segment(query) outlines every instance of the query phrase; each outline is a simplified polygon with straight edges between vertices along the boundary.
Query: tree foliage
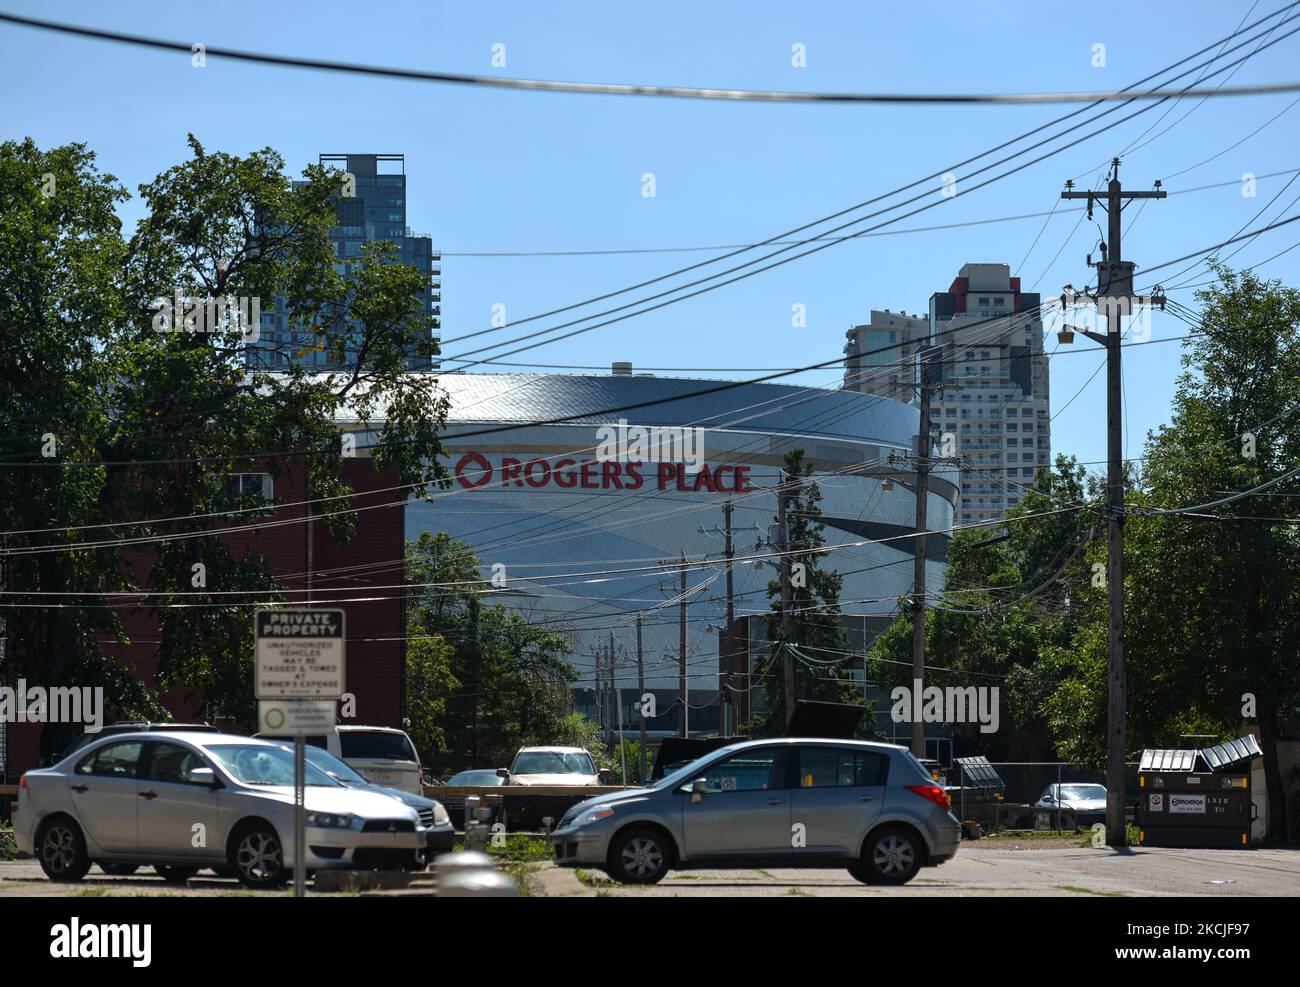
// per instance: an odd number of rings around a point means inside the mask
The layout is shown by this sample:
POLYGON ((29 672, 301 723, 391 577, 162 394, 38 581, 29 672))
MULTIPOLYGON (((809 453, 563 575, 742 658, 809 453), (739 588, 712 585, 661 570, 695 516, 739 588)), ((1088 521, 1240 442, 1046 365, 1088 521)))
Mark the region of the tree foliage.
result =
MULTIPOLYGON (((263 591, 270 600, 280 585, 255 544, 240 550, 212 533, 229 525, 222 515, 249 505, 221 479, 231 473, 306 470, 310 498, 331 498, 326 522, 336 539, 345 540, 355 531, 335 411, 347 405, 361 421, 383 416, 371 439, 373 461, 418 494, 440 481, 438 432, 446 415, 432 376, 405 374, 408 347, 431 351, 433 322, 422 314, 419 299, 429 277, 393 261, 391 246, 376 245, 349 273, 337 270, 330 238, 339 173, 312 165, 298 183, 285 176, 283 160, 269 148, 241 157, 209 152, 190 136, 190 157, 139 188, 143 215, 128 238, 115 211, 130 196, 82 144, 43 150, 30 140, 0 144, 0 406, 3 442, 0 494, 9 541, 9 589, 66 595, 148 588, 159 592, 144 602, 160 624, 157 681, 139 682, 111 655, 127 642, 118 610, 89 597, 60 597, 63 606, 19 609, 10 612, 11 671, 43 685, 106 685, 109 705, 122 713, 165 716, 157 697, 173 685, 192 691, 200 715, 252 716, 252 606, 236 597, 182 598, 199 606, 175 607, 180 592, 192 593, 194 564, 207 567, 207 589, 263 591), (274 375, 248 371, 245 348, 261 328, 236 317, 199 325, 158 305, 177 297, 257 299, 265 311, 281 301, 290 326, 319 346, 329 345, 331 327, 346 323, 359 358, 348 371, 320 376, 294 366, 274 375)), ((45 730, 43 749, 60 743, 59 730, 45 730)))
POLYGON ((479 578, 479 563, 469 544, 442 533, 425 532, 407 545, 408 635, 434 637, 445 653, 446 673, 429 679, 421 692, 408 674, 408 702, 413 709, 441 708, 437 745, 443 749, 426 755, 444 770, 508 766, 519 745, 561 744, 576 727, 569 721, 570 685, 578 671, 566 659, 570 645, 565 635, 531 623, 505 605, 486 603, 492 587, 479 578))

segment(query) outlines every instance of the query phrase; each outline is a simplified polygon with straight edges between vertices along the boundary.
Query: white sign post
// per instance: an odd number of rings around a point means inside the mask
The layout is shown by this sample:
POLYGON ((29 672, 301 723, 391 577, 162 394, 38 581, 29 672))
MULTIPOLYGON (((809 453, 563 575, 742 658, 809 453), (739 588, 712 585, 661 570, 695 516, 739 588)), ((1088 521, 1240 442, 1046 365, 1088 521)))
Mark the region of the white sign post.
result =
POLYGON ((259 728, 263 732, 294 736, 295 831, 294 836, 294 897, 305 896, 305 736, 324 732, 335 723, 335 703, 345 692, 345 615, 342 609, 286 609, 258 610, 255 615, 256 667, 255 693, 259 703, 259 728))

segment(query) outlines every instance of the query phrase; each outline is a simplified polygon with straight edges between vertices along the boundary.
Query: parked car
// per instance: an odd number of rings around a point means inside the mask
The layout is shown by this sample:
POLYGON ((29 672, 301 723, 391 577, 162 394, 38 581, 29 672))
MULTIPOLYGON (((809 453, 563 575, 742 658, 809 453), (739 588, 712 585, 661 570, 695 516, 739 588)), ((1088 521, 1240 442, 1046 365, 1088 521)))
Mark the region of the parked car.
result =
MULTIPOLYGON (((13 820, 17 847, 35 856, 51 881, 78 881, 93 863, 119 870, 151 864, 165 880, 183 882, 203 867, 229 867, 247 887, 274 887, 285 881, 293 865, 294 790, 292 753, 280 744, 208 732, 121 733, 97 741, 50 768, 29 771, 21 777, 13 820)), ((384 794, 347 788, 310 764, 306 766, 306 866, 308 870, 414 865, 425 853, 426 836, 417 811, 384 794)))
POLYGON ((943 790, 906 748, 889 744, 827 739, 786 738, 733 744, 705 756, 646 788, 596 796, 569 809, 549 838, 559 866, 601 868, 622 883, 656 884, 671 869, 703 867, 721 868, 845 866, 856 879, 868 884, 904 884, 923 867, 939 865, 957 854, 961 831, 943 790))
MULTIPOLYGON (((338 725, 328 733, 305 738, 308 745, 323 749, 345 762, 373 783, 402 790, 417 795, 423 795, 423 771, 416 748, 406 733, 397 728, 375 726, 338 725)), ((292 744, 294 738, 258 733, 255 737, 292 744)))
POLYGON ((308 744, 305 753, 307 761, 337 782, 349 788, 372 791, 389 796, 416 810, 426 833, 426 847, 430 854, 450 851, 454 845, 455 830, 448 812, 440 802, 426 797, 372 783, 346 763, 323 749, 308 744))
POLYGON ((52 759, 51 764, 57 763, 72 754, 100 738, 117 734, 132 732, 195 732, 216 733, 220 732, 217 727, 207 724, 190 724, 170 722, 154 722, 146 721, 120 721, 105 726, 95 732, 88 731, 52 759))
POLYGON ((509 785, 556 786, 583 786, 600 784, 600 775, 589 752, 583 748, 573 747, 550 747, 537 746, 520 748, 509 769, 499 769, 498 773, 509 785))
MULTIPOLYGON (((1107 795, 1106 789, 1102 784, 1082 783, 1049 784, 1034 807, 1069 810, 1077 826, 1086 827, 1098 822, 1105 823, 1107 795)), ((1036 814, 1036 825, 1045 825, 1048 819, 1042 814, 1036 814)))
MULTIPOLYGON (((447 782, 447 787, 496 787, 506 784, 506 780, 497 769, 470 769, 455 774, 447 782)), ((465 826, 465 795, 450 795, 445 797, 444 803, 456 829, 464 831, 465 826)), ((490 823, 496 820, 496 806, 489 804, 488 808, 493 811, 488 821, 490 823)))
POLYGON ((471 769, 454 774, 445 784, 449 787, 490 787, 503 785, 507 782, 496 769, 471 769))

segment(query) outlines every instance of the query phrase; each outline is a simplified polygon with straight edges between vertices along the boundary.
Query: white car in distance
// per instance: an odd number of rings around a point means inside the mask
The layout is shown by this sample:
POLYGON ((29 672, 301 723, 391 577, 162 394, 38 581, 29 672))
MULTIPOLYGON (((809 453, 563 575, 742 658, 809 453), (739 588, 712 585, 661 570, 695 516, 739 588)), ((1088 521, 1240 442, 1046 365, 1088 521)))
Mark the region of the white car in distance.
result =
POLYGON ((538 786, 593 786, 601 784, 601 777, 589 752, 585 748, 556 746, 522 747, 517 753, 510 768, 498 769, 497 774, 509 785, 538 786))

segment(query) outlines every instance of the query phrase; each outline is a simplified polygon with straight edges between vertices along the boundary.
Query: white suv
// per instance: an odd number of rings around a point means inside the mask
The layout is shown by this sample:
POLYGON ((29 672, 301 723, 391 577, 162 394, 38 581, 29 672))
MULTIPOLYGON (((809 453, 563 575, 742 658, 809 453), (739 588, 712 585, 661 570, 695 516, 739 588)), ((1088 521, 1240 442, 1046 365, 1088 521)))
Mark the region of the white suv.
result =
MULTIPOLYGON (((325 750, 344 761, 371 782, 423 796, 423 776, 418 754, 408 735, 400 729, 378 726, 338 725, 327 734, 305 737, 307 743, 325 750)), ((257 733, 257 738, 292 743, 292 738, 257 733)))

